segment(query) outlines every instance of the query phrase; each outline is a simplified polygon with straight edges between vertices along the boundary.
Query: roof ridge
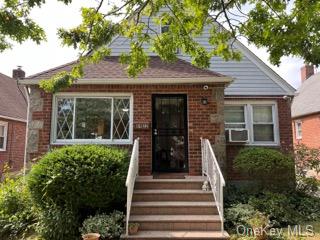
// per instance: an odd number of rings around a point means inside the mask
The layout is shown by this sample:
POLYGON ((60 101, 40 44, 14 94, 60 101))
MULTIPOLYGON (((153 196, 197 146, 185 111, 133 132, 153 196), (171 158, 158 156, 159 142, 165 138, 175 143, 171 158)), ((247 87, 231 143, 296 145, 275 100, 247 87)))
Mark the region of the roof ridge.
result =
POLYGON ((7 75, 0 72, 0 76, 2 76, 8 78, 13 79, 13 78, 7 75))

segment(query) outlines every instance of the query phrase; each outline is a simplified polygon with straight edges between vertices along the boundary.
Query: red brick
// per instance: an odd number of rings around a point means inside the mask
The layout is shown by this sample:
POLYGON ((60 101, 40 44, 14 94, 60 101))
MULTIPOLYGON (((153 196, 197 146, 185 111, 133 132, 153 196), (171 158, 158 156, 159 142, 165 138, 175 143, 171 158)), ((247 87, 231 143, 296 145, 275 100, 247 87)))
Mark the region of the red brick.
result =
POLYGON ((23 168, 24 162, 25 141, 26 131, 26 123, 24 122, 17 121, 0 118, 0 121, 3 121, 8 123, 8 125, 6 151, 0 151, 0 176, 2 172, 4 165, 7 164, 10 168, 11 171, 17 171, 23 168))

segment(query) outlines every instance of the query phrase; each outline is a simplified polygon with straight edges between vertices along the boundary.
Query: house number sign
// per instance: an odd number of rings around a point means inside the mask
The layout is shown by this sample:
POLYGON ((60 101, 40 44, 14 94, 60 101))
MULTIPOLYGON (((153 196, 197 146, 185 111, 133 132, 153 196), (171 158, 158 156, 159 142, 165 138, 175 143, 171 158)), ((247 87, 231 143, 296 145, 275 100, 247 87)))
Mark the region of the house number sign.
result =
POLYGON ((150 123, 135 123, 134 126, 134 128, 140 130, 138 129, 142 130, 146 130, 150 129, 150 123))

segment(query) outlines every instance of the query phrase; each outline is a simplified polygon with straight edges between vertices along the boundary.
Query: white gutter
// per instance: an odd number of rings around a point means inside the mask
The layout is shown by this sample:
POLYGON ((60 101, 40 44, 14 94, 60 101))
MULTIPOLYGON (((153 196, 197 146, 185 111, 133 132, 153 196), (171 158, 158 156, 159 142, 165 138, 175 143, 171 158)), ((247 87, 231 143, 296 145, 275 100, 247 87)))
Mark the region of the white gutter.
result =
MULTIPOLYGON (((118 84, 141 85, 146 84, 144 85, 165 84, 185 84, 218 83, 231 83, 234 79, 230 77, 222 77, 216 76, 218 77, 205 77, 183 78, 87 78, 79 79, 73 83, 78 85, 85 84, 118 84)), ((35 85, 39 84, 40 80, 36 79, 24 79, 19 81, 20 84, 29 85, 35 85)))
POLYGON ((23 88, 25 89, 27 100, 27 121, 25 134, 26 134, 25 138, 25 142, 24 157, 24 158, 23 175, 26 176, 27 164, 27 155, 28 139, 29 128, 29 124, 30 104, 30 98, 29 94, 28 89, 27 87, 23 88))

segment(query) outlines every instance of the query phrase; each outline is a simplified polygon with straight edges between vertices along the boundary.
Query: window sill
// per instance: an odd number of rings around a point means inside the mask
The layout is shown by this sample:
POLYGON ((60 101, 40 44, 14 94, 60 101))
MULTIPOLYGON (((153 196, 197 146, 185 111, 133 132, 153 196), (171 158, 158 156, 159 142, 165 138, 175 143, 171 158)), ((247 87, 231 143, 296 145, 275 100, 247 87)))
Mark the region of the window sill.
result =
POLYGON ((51 142, 51 145, 57 145, 55 146, 64 145, 68 145, 81 144, 86 145, 90 144, 105 145, 131 145, 133 144, 132 140, 108 141, 95 141, 85 140, 81 141, 73 140, 71 141, 59 141, 51 142))
POLYGON ((6 149, 0 149, 0 152, 6 152, 6 149))
POLYGON ((226 145, 231 146, 263 146, 261 147, 265 146, 278 147, 280 147, 280 144, 278 143, 240 143, 234 142, 230 143, 232 142, 227 142, 226 145))

